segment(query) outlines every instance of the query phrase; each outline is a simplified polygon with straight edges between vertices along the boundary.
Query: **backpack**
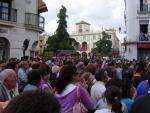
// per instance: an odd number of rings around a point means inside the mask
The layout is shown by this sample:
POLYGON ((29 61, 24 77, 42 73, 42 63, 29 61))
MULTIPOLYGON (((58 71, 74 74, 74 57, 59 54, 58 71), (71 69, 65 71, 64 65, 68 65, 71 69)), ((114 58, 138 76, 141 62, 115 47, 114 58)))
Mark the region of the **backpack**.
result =
POLYGON ((75 88, 78 90, 76 90, 77 94, 77 99, 73 107, 73 113, 87 113, 88 111, 86 107, 82 104, 80 97, 79 87, 75 88))

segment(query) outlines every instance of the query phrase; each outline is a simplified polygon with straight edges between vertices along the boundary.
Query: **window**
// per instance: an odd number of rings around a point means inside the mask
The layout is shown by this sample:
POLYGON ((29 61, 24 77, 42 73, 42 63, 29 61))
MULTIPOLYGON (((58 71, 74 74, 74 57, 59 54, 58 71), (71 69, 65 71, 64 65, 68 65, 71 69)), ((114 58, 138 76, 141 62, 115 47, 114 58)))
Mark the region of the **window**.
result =
POLYGON ((148 1, 146 0, 140 0, 140 11, 148 11, 148 1))
POLYGON ((96 38, 95 34, 93 37, 93 40, 97 39, 96 38))
POLYGON ((111 39, 111 35, 108 35, 109 39, 111 39))
POLYGON ((148 24, 140 24, 140 31, 139 40, 142 41, 148 41, 149 39, 148 28, 148 24))
POLYGON ((8 8, 11 8, 11 0, 0 0, 0 19, 5 20, 9 20, 10 16, 11 16, 10 13, 10 9, 8 8))
POLYGON ((79 28, 82 28, 82 25, 79 25, 79 28))
POLYGON ((83 36, 83 40, 86 40, 86 36, 83 36))
POLYGON ((98 38, 101 39, 101 35, 100 33, 98 38))
POLYGON ((79 33, 83 32, 82 31, 82 29, 79 29, 79 33))

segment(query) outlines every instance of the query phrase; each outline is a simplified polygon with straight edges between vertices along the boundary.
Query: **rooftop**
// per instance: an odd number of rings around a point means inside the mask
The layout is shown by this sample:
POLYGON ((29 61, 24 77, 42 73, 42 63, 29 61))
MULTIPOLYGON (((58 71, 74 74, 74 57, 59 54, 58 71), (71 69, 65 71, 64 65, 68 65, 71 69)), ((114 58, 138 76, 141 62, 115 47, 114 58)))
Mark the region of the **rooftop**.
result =
POLYGON ((85 24, 90 25, 90 24, 84 21, 83 21, 76 23, 76 25, 81 24, 85 24))

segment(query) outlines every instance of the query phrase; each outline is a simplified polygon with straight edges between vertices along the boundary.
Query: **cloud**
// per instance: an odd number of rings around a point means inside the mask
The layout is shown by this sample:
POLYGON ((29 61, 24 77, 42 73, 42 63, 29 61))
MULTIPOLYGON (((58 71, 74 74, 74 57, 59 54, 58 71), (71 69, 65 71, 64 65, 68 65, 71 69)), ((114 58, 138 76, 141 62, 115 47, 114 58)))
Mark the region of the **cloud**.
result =
POLYGON ((51 33, 55 32, 55 31, 57 27, 57 20, 58 22, 57 13, 58 13, 60 8, 61 8, 61 5, 64 5, 67 9, 67 15, 70 17, 67 19, 68 25, 68 30, 71 34, 71 32, 75 32, 76 26, 75 28, 75 23, 79 22, 82 20, 84 20, 91 24, 92 29, 96 30, 100 30, 103 26, 115 28, 122 27, 124 28, 124 1, 122 0, 44 0, 48 8, 48 12, 42 14, 42 16, 44 16, 46 20, 46 22, 45 27, 47 32, 51 33))

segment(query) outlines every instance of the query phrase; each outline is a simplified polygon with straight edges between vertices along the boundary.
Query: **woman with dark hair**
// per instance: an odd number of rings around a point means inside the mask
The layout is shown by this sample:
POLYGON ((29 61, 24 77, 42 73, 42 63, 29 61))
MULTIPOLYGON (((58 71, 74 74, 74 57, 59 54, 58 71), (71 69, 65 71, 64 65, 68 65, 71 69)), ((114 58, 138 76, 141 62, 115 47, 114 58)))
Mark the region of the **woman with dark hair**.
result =
POLYGON ((40 84, 39 88, 49 93, 50 93, 54 92, 52 91, 52 87, 51 87, 49 79, 50 79, 51 71, 48 65, 44 64, 40 67, 40 68, 42 79, 40 83, 40 84))
POLYGON ((98 110, 94 113, 123 113, 122 110, 121 97, 121 93, 119 88, 115 86, 111 86, 107 88, 105 92, 105 97, 107 102, 108 108, 103 109, 99 110, 98 110))
POLYGON ((78 76, 77 70, 75 66, 71 65, 65 65, 65 66, 61 68, 59 75, 59 77, 56 82, 56 88, 57 92, 56 96, 61 106, 61 113, 72 113, 73 111, 73 107, 75 104, 78 98, 77 97, 77 89, 79 89, 79 93, 81 102, 83 103, 86 108, 90 111, 94 110, 95 106, 93 102, 88 93, 83 87, 74 85, 75 81, 75 80, 78 76))
POLYGON ((46 93, 47 92, 36 90, 38 91, 31 91, 22 93, 11 101, 10 102, 7 107, 6 107, 2 113, 60 113, 60 106, 56 98, 50 94, 46 93))
POLYGON ((129 113, 131 112, 131 105, 132 107, 133 102, 132 98, 133 94, 131 94, 133 89, 134 88, 131 80, 127 79, 123 79, 122 82, 122 102, 127 106, 128 112, 129 113))
POLYGON ((18 70, 18 63, 16 62, 9 62, 6 66, 5 68, 8 69, 13 69, 16 73, 18 70))
POLYGON ((40 89, 37 87, 39 87, 41 79, 41 74, 40 70, 36 69, 32 70, 28 73, 28 83, 25 87, 23 91, 34 91, 40 89))

